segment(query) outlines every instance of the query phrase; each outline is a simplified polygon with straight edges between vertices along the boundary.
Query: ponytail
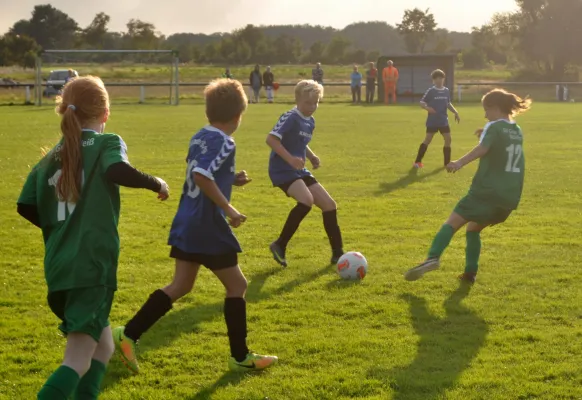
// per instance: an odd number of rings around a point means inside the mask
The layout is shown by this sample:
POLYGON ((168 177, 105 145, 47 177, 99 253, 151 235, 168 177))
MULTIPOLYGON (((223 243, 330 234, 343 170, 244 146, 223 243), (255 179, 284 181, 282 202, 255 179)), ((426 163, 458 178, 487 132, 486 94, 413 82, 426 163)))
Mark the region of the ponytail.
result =
POLYGON ((82 148, 81 143, 82 127, 76 115, 74 106, 68 106, 62 116, 61 127, 63 138, 63 144, 60 153, 62 172, 57 183, 57 194, 60 200, 75 203, 79 200, 81 191, 82 179, 82 148))

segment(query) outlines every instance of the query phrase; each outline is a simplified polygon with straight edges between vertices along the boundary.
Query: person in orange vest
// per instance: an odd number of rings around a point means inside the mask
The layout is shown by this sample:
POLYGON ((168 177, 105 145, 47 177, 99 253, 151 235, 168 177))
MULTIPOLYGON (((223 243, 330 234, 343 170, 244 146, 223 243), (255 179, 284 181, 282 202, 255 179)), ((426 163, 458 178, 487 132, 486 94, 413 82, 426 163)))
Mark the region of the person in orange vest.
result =
POLYGON ((382 76, 384 84, 384 90, 385 94, 384 98, 386 104, 389 104, 389 100, 390 94, 392 97, 392 103, 396 103, 396 93, 397 85, 399 77, 398 69, 394 66, 393 61, 389 60, 386 67, 383 69, 382 76))

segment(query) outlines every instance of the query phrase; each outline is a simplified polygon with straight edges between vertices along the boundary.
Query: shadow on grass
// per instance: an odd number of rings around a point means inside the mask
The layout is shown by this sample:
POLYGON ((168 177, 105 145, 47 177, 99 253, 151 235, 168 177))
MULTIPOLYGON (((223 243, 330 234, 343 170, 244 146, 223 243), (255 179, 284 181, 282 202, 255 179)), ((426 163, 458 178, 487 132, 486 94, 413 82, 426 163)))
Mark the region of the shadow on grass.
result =
POLYGON ((438 168, 428 173, 424 174, 419 174, 419 169, 413 167, 408 171, 407 175, 404 176, 395 181, 391 182, 385 182, 380 184, 380 189, 376 193, 376 195, 381 195, 388 194, 394 191, 405 188, 415 183, 421 182, 427 179, 444 171, 446 169, 443 167, 438 168))
POLYGON ((391 386, 394 391, 394 400, 415 399, 431 400, 444 397, 447 390, 453 387, 465 369, 469 368, 472 361, 477 355, 480 349, 484 344, 488 329, 486 322, 472 311, 460 303, 470 293, 471 285, 462 284, 443 304, 447 315, 443 318, 437 317, 431 314, 424 299, 411 295, 400 296, 409 303, 413 326, 420 339, 416 357, 410 365, 396 368, 391 371, 391 386))
MULTIPOLYGON (((156 324, 151 335, 145 333, 138 349, 138 358, 145 353, 167 346, 184 334, 195 333, 201 330, 199 324, 204 322, 211 321, 217 318, 222 318, 224 301, 171 311, 156 324)), ((312 281, 329 272, 330 265, 326 265, 310 274, 290 281, 269 292, 263 292, 262 290, 268 278, 282 271, 278 268, 252 276, 249 280, 246 298, 249 305, 290 292, 302 284, 312 281)), ((122 380, 132 375, 118 362, 119 357, 116 353, 102 387, 102 391, 109 390, 122 380)), ((222 376, 212 385, 205 388, 191 399, 198 399, 207 398, 201 393, 209 393, 229 384, 238 383, 243 379, 244 375, 237 378, 237 374, 231 374, 227 373, 222 376)), ((225 326, 224 333, 225 349, 228 342, 225 326)), ((252 305, 248 313, 252 315, 252 305)), ((190 296, 196 294, 195 290, 190 296)))
POLYGON ((234 372, 225 372, 218 380, 211 385, 206 387, 202 389, 197 393, 185 398, 185 400, 209 400, 212 396, 218 389, 232 385, 234 386, 237 385, 244 379, 245 375, 244 373, 234 372))

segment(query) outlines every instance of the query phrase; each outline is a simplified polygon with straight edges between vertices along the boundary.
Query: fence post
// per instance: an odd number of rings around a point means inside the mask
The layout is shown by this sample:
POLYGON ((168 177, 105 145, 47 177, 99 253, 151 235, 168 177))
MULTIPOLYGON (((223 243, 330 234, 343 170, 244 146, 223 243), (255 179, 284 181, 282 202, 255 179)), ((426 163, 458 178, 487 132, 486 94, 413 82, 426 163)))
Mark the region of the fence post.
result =
POLYGON ((139 103, 141 104, 145 103, 145 86, 141 85, 143 86, 140 86, 140 99, 139 103))
POLYGON ((458 84, 458 102, 461 102, 462 100, 462 85, 458 84))
POLYGON ((31 87, 27 86, 25 88, 25 104, 27 105, 31 103, 30 99, 31 97, 31 93, 30 88, 31 87))

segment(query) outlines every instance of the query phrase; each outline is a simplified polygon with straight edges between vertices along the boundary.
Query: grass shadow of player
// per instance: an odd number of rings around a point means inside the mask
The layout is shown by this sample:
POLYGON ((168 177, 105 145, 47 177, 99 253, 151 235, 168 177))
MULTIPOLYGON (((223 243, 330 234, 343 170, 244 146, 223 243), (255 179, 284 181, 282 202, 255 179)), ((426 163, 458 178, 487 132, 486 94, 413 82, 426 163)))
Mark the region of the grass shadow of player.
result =
POLYGON ((415 183, 421 182, 427 179, 444 171, 446 169, 443 167, 437 168, 430 172, 425 174, 419 174, 419 169, 412 167, 408 172, 408 173, 397 180, 392 182, 384 182, 380 184, 380 189, 376 193, 376 195, 385 195, 400 189, 403 189, 415 183))
POLYGON ((341 289, 347 289, 361 284, 363 280, 350 280, 342 279, 342 278, 338 276, 338 278, 327 283, 326 286, 328 290, 341 289))
MULTIPOLYGON (((138 349, 138 357, 151 351, 167 346, 184 334, 195 333, 201 331, 200 324, 222 316, 224 303, 221 298, 221 301, 212 303, 182 308, 178 310, 172 310, 157 323, 151 332, 146 333, 140 342, 138 349)), ((265 293, 262 289, 269 278, 283 270, 276 268, 272 270, 254 275, 250 278, 246 297, 247 303, 251 304, 290 292, 302 284, 309 282, 329 272, 329 264, 325 267, 305 276, 294 279, 271 291, 265 293)), ((118 360, 118 354, 116 354, 113 361, 108 369, 108 373, 104 381, 102 390, 109 390, 119 382, 132 376, 118 360)), ((232 378, 232 375, 224 375, 213 386, 232 378)), ((225 347, 227 345, 226 326, 224 332, 225 347)), ((195 296, 195 290, 189 296, 195 296)), ((252 314, 252 307, 249 313, 252 314)), ((216 386, 214 390, 220 387, 216 386)))
POLYGON ((461 284, 458 289, 447 298, 443 304, 447 315, 443 318, 435 316, 429 312, 425 299, 410 295, 401 295, 409 304, 413 326, 420 339, 416 356, 410 365, 396 368, 391 371, 391 386, 394 391, 394 400, 415 399, 428 400, 432 399, 443 398, 447 390, 453 387, 465 369, 469 368, 472 361, 477 355, 480 349, 484 345, 488 330, 486 322, 471 310, 462 304, 462 300, 469 294, 471 287, 466 284, 461 284))
POLYGON ((245 373, 228 371, 218 378, 212 385, 205 387, 196 393, 191 396, 185 398, 184 400, 206 400, 211 399, 212 396, 218 389, 232 385, 237 385, 243 380, 246 375, 245 373))

